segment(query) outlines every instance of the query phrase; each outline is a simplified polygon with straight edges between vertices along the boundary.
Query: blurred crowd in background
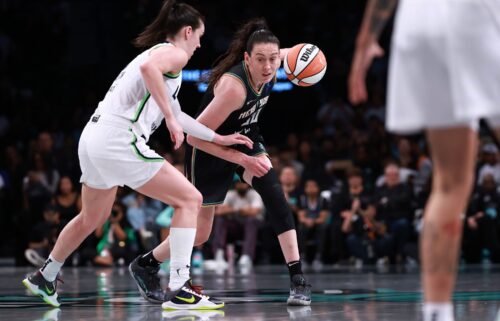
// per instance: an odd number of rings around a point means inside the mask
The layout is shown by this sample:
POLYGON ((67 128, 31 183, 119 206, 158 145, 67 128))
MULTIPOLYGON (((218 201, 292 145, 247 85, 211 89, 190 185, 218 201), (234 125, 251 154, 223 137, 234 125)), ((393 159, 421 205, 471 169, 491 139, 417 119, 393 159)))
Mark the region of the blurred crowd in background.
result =
MULTIPOLYGON (((314 268, 330 264, 350 264, 358 268, 372 264, 381 267, 391 264, 417 266, 419 259, 417 247, 425 204, 431 188, 432 164, 423 135, 399 136, 388 133, 384 128, 387 56, 375 62, 368 78, 370 101, 363 106, 351 106, 346 99, 346 82, 356 33, 363 13, 364 1, 317 1, 310 3, 283 1, 245 3, 227 1, 188 1, 206 15, 206 34, 188 67, 207 69, 226 48, 237 25, 251 17, 264 16, 285 47, 302 42, 316 43, 324 52, 328 62, 328 73, 318 85, 305 89, 296 87, 290 92, 274 93, 262 118, 261 127, 273 165, 278 171, 287 199, 296 219, 300 248, 304 262, 314 268)), ((0 257, 15 257, 17 265, 43 263, 63 226, 77 214, 81 208, 77 147, 80 132, 117 74, 139 51, 129 43, 157 13, 161 1, 145 0, 122 1, 2 0, 0 7, 0 257)), ((280 263, 284 261, 259 195, 235 176, 234 188, 229 192, 223 205, 218 206, 211 241, 194 251, 193 264, 210 268, 280 263)), ((150 249, 166 237, 173 211, 168 205, 146 198, 126 188, 122 188, 108 221, 85 241, 69 260, 72 265, 106 265, 126 264, 139 253, 150 249)), ((500 263, 500 184, 500 162, 498 149, 482 127, 482 142, 478 152, 477 182, 464 217, 462 260, 467 263, 500 263)), ((172 151, 168 134, 163 125, 151 139, 150 146, 183 171, 184 150, 172 151)), ((179 96, 183 109, 193 114, 202 97, 196 86, 185 84, 179 96)), ((382 37, 383 48, 389 49, 391 26, 382 37)))

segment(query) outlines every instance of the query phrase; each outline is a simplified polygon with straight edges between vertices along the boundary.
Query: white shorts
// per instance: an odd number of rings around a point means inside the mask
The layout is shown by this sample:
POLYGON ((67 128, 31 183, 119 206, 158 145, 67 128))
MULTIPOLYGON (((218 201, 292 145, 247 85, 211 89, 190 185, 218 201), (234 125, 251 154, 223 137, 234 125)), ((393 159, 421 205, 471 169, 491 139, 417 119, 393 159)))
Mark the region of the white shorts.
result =
POLYGON ((78 152, 82 175, 80 181, 93 188, 102 189, 108 189, 112 187, 126 185, 135 189, 145 184, 161 169, 165 160, 149 147, 141 136, 137 134, 129 120, 111 115, 94 115, 84 129, 80 138, 78 152))
POLYGON ((402 0, 399 5, 393 38, 389 75, 387 114, 387 128, 392 131, 407 133, 429 128, 441 128, 463 126, 477 127, 479 118, 487 118, 494 127, 500 127, 500 0, 402 0))

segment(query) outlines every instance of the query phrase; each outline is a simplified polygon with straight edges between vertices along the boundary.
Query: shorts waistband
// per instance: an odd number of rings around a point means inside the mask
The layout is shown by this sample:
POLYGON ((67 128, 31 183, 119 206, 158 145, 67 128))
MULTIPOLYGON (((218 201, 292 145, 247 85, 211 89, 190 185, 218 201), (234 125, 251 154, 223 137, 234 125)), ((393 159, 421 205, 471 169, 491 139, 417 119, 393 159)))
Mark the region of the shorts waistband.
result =
POLYGON ((101 123, 106 123, 113 126, 125 129, 129 129, 133 127, 133 123, 129 120, 125 118, 118 116, 110 114, 95 114, 93 115, 92 115, 89 122, 94 124, 101 123))

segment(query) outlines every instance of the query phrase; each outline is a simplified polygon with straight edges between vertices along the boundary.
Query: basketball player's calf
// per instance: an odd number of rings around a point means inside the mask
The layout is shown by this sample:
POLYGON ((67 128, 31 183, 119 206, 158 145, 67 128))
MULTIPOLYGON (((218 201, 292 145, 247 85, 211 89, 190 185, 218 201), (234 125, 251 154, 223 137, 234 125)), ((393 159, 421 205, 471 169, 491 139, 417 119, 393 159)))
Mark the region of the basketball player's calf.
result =
POLYGON ((286 251, 292 251, 297 253, 297 260, 287 260, 291 283, 290 291, 290 295, 287 301, 288 305, 309 305, 311 301, 311 287, 306 281, 301 268, 301 263, 298 257, 297 238, 292 213, 285 198, 282 188, 275 170, 271 168, 268 173, 261 177, 254 177, 252 180, 252 186, 260 195, 269 214, 270 222, 273 229, 280 240, 280 244, 286 259, 286 251))

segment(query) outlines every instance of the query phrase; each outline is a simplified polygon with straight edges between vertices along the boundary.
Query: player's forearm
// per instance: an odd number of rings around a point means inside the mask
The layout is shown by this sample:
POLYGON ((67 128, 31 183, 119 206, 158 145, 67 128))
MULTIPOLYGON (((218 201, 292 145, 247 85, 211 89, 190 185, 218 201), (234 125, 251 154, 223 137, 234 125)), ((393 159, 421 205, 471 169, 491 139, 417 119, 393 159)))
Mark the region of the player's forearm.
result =
POLYGON ((234 149, 219 145, 211 142, 205 141, 190 135, 187 135, 187 142, 194 147, 207 153, 230 162, 243 166, 247 155, 234 149))
POLYGON ((366 8, 365 13, 360 31, 357 40, 357 45, 361 46, 368 42, 372 40, 377 40, 384 28, 387 22, 390 18, 396 6, 397 0, 369 0, 366 8))
POLYGON ((174 116, 172 109, 169 103, 168 94, 165 88, 163 81, 163 75, 161 71, 156 67, 146 63, 146 64, 141 65, 140 70, 147 89, 159 107, 163 114, 166 119, 168 119, 174 116))

